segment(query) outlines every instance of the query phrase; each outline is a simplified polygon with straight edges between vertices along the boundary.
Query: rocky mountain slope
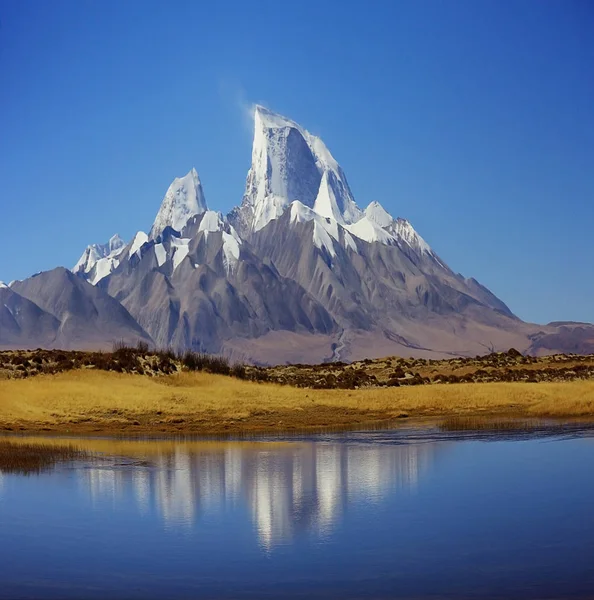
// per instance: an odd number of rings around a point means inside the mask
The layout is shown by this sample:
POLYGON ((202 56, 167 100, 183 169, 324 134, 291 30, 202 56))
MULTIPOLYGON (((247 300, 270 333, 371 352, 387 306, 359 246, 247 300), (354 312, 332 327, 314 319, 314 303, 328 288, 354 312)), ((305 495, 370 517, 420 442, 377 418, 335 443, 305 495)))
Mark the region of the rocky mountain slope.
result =
POLYGON ((363 210, 357 205, 343 170, 320 138, 313 135, 293 121, 261 107, 255 107, 252 162, 241 203, 226 216, 209 209, 196 169, 171 183, 148 235, 140 230, 127 245, 116 234, 106 245, 89 245, 71 273, 58 269, 3 288, 18 296, 0 304, 0 347, 29 346, 87 348, 109 346, 115 339, 146 340, 156 346, 226 354, 236 360, 266 363, 342 361, 389 355, 414 356, 420 358, 468 356, 515 347, 525 353, 594 352, 594 327, 587 324, 558 323, 541 326, 521 322, 509 308, 476 280, 456 274, 403 217, 394 218, 375 200, 363 210), (20 303, 19 319, 7 307, 20 303))
MULTIPOLYGON (((151 338, 121 304, 100 288, 92 285, 83 278, 64 268, 59 267, 51 271, 41 273, 21 282, 16 282, 11 286, 10 291, 31 304, 44 314, 36 315, 37 323, 47 323, 47 333, 43 336, 33 333, 28 336, 27 346, 52 347, 68 349, 81 347, 110 348, 116 339, 132 343, 140 341, 152 342, 151 338)), ((24 319, 25 323, 31 325, 30 319, 24 319)), ((20 348, 26 344, 19 343, 20 348)))

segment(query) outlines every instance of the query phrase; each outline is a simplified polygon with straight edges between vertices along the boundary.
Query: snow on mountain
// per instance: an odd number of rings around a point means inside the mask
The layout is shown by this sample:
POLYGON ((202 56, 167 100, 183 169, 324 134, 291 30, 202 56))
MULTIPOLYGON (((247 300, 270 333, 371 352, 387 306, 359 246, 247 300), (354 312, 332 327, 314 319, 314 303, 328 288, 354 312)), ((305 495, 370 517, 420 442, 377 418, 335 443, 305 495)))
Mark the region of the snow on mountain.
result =
POLYGON ((3 281, 0 281, 0 289, 7 289, 10 287, 3 282, 3 281))
POLYGON ((404 244, 418 254, 436 257, 431 249, 406 220, 393 218, 378 202, 371 202, 363 213, 356 204, 343 171, 321 139, 313 135, 293 121, 258 105, 254 114, 254 140, 252 150, 252 164, 247 178, 245 195, 241 206, 230 213, 229 218, 246 236, 258 231, 277 218, 291 205, 291 222, 314 221, 315 245, 334 255, 334 242, 339 239, 337 227, 341 226, 348 235, 349 246, 356 251, 355 236, 367 242, 394 245, 404 244))
POLYGON ((214 233, 221 232, 222 236, 223 262, 227 273, 231 272, 239 260, 240 256, 240 248, 243 242, 235 229, 221 213, 211 210, 207 210, 203 215, 197 230, 198 233, 203 232, 208 239, 208 233, 214 233))
POLYGON ((367 219, 376 224, 382 228, 386 228, 390 226, 394 222, 394 218, 387 212, 379 202, 373 200, 367 207, 364 212, 367 219))
MULTIPOLYGON (((242 203, 226 217, 208 209, 196 170, 174 180, 167 190, 149 235, 140 230, 127 246, 117 235, 106 244, 89 245, 73 269, 77 276, 59 269, 9 285, 17 295, 28 291, 31 336, 18 339, 53 345, 54 337, 44 342, 36 315, 41 310, 61 310, 47 329, 54 335, 59 326, 64 344, 105 344, 124 337, 149 339, 143 328, 158 346, 230 354, 242 360, 273 362, 350 359, 360 356, 401 353, 427 356, 459 353, 472 356, 486 347, 534 348, 534 334, 544 335, 542 330, 519 321, 499 299, 473 279, 466 279, 449 270, 407 220, 393 217, 377 202, 371 202, 364 211, 358 209, 344 173, 324 143, 295 122, 261 107, 255 108, 252 159, 242 203), (67 303, 63 302, 65 284, 72 290, 67 303), (77 319, 70 318, 70 305, 78 309, 77 319)), ((0 329, 0 344, 12 344, 3 325, 0 329)), ((0 293, 6 296, 12 293, 0 282, 0 293)), ((5 311, 6 322, 13 320, 5 311)))
MULTIPOLYGON (((290 206, 290 223, 299 223, 313 221, 314 225, 313 235, 314 245, 320 249, 325 250, 332 256, 336 255, 335 243, 340 243, 340 230, 342 228, 336 220, 330 217, 324 217, 314 210, 306 206, 299 201, 294 201, 290 206)), ((343 229, 343 243, 345 247, 357 253, 357 247, 355 242, 349 231, 343 229)))
POLYGON ((325 250, 332 256, 336 256, 336 251, 334 245, 334 241, 339 241, 338 228, 337 223, 332 219, 326 219, 310 208, 299 201, 294 201, 291 205, 290 219, 291 223, 314 221, 314 231, 313 236, 315 246, 320 249, 325 250))
POLYGON ((355 203, 344 173, 323 142, 296 123, 261 106, 256 106, 254 117, 254 140, 252 150, 252 163, 246 183, 246 189, 241 208, 231 213, 232 221, 243 231, 250 233, 261 229, 272 220, 278 218, 295 199, 311 209, 317 204, 316 211, 325 216, 330 216, 341 223, 352 223, 360 218, 361 212, 355 203))
POLYGON ((196 170, 192 169, 186 176, 174 179, 166 193, 149 234, 149 239, 156 239, 168 225, 177 231, 181 231, 191 217, 201 214, 208 210, 201 183, 196 170))
POLYGON ((348 230, 355 236, 367 242, 372 243, 377 242, 388 245, 396 244, 397 243, 393 235, 373 221, 364 215, 360 220, 353 224, 347 226, 348 230))
POLYGON ((240 241, 238 236, 222 231, 223 247, 223 262, 227 273, 231 272, 239 260, 240 256, 240 241))
POLYGON ((171 237, 171 246, 173 265, 173 270, 175 271, 179 265, 188 254, 189 252, 189 246, 191 239, 189 238, 179 238, 171 237))
POLYGON ((198 232, 215 232, 222 231, 225 225, 225 222, 220 212, 213 211, 208 209, 204 214, 198 228, 198 232))
POLYGON ((74 267, 71 271, 78 274, 85 274, 90 283, 95 284, 113 271, 119 264, 119 256, 122 252, 126 244, 117 233, 105 244, 92 244, 87 247, 74 267))
POLYGON ((119 264, 119 259, 115 257, 105 257, 97 261, 95 265, 94 274, 87 279, 92 285, 96 285, 99 281, 111 273, 119 264))
POLYGON ((404 240, 408 245, 419 253, 429 255, 435 257, 435 254, 429 245, 416 231, 410 223, 410 222, 403 218, 398 218, 393 225, 393 229, 396 236, 400 239, 404 240))
POLYGON ((314 211, 323 217, 331 218, 342 224, 346 223, 339 207, 339 202, 335 191, 337 185, 336 178, 333 172, 329 171, 325 171, 322 176, 317 196, 313 208, 314 211))
POLYGON ((154 247, 154 251, 157 261, 159 267, 165 263, 167 259, 167 251, 162 243, 157 243, 154 247))
POLYGON ((115 256, 125 245, 125 243, 117 233, 105 244, 92 244, 87 247, 72 270, 74 273, 82 272, 87 273, 91 270, 98 260, 111 256, 115 256))
MULTIPOLYGON (((254 138, 252 150, 252 164, 248 174, 243 203, 225 218, 220 212, 208 210, 199 177, 194 168, 183 178, 176 178, 168 188, 149 234, 139 231, 127 248, 127 258, 139 255, 141 247, 150 242, 158 265, 172 264, 174 272, 189 253, 191 239, 203 231, 207 240, 209 233, 221 232, 223 261, 228 274, 240 259, 242 240, 240 234, 248 239, 290 208, 289 224, 313 221, 313 244, 334 258, 338 245, 358 254, 357 238, 372 243, 398 246, 419 256, 427 255, 439 261, 428 245, 406 220, 393 218, 378 202, 371 202, 363 212, 357 206, 343 171, 321 139, 313 135, 295 122, 258 105, 254 113, 254 138), (164 235, 167 226, 184 236, 164 235)), ((118 268, 124 243, 117 235, 108 244, 89 246, 75 267, 75 272, 84 274, 93 285, 118 268)))
POLYGON ((148 235, 142 231, 138 231, 135 235, 131 243, 129 250, 129 255, 130 257, 137 253, 141 249, 144 244, 148 242, 148 235))
POLYGON ((387 244, 396 243, 400 245, 404 244, 410 248, 419 256, 427 255, 437 261, 440 265, 444 266, 426 241, 418 234, 409 221, 403 218, 394 219, 383 207, 379 202, 373 201, 366 207, 364 217, 358 222, 353 225, 349 226, 349 230, 355 235, 369 242, 379 242, 387 244))

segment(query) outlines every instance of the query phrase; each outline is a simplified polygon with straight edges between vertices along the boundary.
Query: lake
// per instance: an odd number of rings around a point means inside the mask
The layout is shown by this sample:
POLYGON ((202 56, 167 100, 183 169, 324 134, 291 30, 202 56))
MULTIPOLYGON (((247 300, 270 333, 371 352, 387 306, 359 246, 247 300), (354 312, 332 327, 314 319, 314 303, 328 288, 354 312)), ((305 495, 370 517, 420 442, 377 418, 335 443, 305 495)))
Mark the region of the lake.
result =
MULTIPOLYGON (((183 441, 68 440, 83 448, 120 457, 103 461, 63 464, 41 474, 0 474, 0 598, 589 598, 594 597, 594 438, 591 430, 577 427, 520 432, 447 432, 434 428, 333 434, 259 442, 183 441)), ((64 442, 48 437, 48 443, 64 442)))

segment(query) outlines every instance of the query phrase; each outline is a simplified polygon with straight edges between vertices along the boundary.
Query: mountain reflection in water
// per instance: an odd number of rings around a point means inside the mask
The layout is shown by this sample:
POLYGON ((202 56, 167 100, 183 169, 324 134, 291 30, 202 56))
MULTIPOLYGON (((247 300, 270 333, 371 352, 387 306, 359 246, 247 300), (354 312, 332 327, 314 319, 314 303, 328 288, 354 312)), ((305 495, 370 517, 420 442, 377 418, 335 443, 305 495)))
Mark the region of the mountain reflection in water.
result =
POLYGON ((157 509, 167 527, 189 527, 203 516, 243 502, 249 509, 261 546, 270 549, 280 543, 290 540, 301 531, 311 531, 322 537, 330 532, 352 501, 377 502, 393 489, 415 490, 419 478, 428 468, 440 444, 383 446, 300 443, 273 446, 237 444, 213 449, 195 450, 179 446, 171 452, 152 457, 150 466, 129 468, 88 467, 77 470, 80 483, 88 489, 93 501, 118 500, 132 494, 141 513, 157 509))
POLYGON ((407 598, 593 598, 594 576, 591 558, 594 552, 594 481, 592 431, 567 427, 550 435, 509 432, 468 436, 467 432, 427 430, 351 432, 317 436, 302 440, 257 442, 169 440, 137 441, 110 439, 11 438, 25 444, 62 445, 66 442, 93 456, 92 460, 57 464, 54 468, 26 475, 6 471, 0 478, 0 598, 92 599, 203 598, 407 598))

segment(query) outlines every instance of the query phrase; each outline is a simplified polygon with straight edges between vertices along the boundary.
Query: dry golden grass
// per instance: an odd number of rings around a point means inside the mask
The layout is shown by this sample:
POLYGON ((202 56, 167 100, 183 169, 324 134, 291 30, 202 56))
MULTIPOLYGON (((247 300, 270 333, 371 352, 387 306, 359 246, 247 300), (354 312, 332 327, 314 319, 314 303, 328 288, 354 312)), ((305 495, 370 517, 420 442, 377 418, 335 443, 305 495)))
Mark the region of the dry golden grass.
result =
POLYGON ((185 373, 157 378, 84 370, 17 380, 0 380, 0 423, 29 429, 77 427, 90 426, 107 431, 113 426, 132 425, 163 432, 169 424, 182 433, 187 428, 197 431, 217 430, 222 422, 226 432, 269 429, 283 430, 298 427, 344 425, 391 418, 406 414, 412 417, 495 413, 512 415, 573 417, 594 415, 594 381, 578 381, 563 383, 499 383, 438 385, 350 390, 310 390, 272 384, 258 384, 227 377, 202 373, 185 373))

